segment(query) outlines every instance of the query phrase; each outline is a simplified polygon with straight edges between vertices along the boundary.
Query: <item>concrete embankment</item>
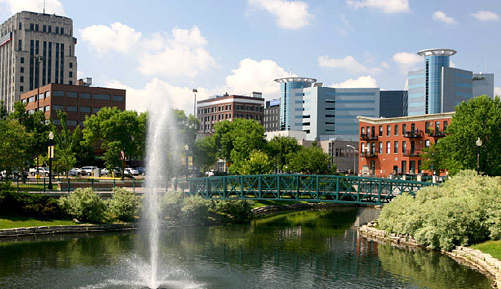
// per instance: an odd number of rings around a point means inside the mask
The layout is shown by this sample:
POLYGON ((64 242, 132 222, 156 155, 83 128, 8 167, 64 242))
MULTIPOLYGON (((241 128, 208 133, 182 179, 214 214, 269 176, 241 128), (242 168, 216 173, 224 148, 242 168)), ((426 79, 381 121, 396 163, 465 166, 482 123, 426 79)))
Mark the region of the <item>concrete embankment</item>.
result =
MULTIPOLYGON (((447 255, 459 263, 470 267, 479 271, 493 280, 493 288, 501 288, 501 261, 489 255, 478 250, 467 247, 458 246, 453 250, 451 252, 442 250, 441 253, 447 255)), ((373 241, 390 243, 391 245, 399 247, 418 247, 426 249, 431 249, 419 244, 411 236, 405 236, 390 234, 382 230, 380 230, 374 227, 374 223, 368 223, 370 224, 359 227, 358 231, 363 237, 373 241)))
POLYGON ((135 224, 113 224, 97 225, 85 224, 83 225, 57 226, 46 226, 32 227, 22 228, 4 229, 0 230, 0 239, 7 239, 36 236, 76 233, 106 232, 119 231, 129 231, 137 229, 135 224))

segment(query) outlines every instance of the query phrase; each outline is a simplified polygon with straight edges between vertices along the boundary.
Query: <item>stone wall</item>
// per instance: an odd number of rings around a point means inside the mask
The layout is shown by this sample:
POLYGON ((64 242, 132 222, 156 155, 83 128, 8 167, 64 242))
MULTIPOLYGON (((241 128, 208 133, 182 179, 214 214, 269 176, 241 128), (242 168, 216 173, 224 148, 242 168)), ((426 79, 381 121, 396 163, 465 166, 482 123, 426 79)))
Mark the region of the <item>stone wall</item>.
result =
MULTIPOLYGON (((458 246, 450 252, 442 250, 441 253, 447 255, 459 263, 475 269, 479 271, 490 278, 494 280, 493 287, 496 288, 501 288, 501 261, 489 255, 478 250, 467 247, 458 246)), ((420 247, 426 249, 430 249, 419 244, 410 236, 405 236, 386 233, 384 230, 375 229, 374 223, 370 223, 361 227, 358 230, 362 236, 370 240, 381 242, 388 242, 395 246, 416 247, 420 247)))
POLYGON ((82 225, 60 226, 44 226, 23 228, 5 229, 0 230, 0 239, 5 238, 15 238, 31 236, 46 235, 60 234, 71 233, 84 233, 97 232, 120 231, 128 231, 137 229, 135 224, 107 224, 105 225, 82 225))

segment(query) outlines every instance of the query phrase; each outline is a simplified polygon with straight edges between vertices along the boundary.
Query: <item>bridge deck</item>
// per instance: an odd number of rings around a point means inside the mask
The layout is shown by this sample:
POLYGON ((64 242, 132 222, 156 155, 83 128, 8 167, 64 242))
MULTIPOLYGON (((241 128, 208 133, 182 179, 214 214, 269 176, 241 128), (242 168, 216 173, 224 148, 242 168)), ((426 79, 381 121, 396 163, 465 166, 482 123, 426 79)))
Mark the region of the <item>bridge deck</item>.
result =
POLYGON ((406 192, 414 195, 422 187, 433 185, 432 183, 378 178, 347 176, 321 175, 300 175, 279 174, 275 175, 251 175, 193 178, 189 180, 189 195, 199 195, 207 199, 236 200, 273 200, 319 202, 342 203, 375 205, 387 203, 396 196, 406 192))

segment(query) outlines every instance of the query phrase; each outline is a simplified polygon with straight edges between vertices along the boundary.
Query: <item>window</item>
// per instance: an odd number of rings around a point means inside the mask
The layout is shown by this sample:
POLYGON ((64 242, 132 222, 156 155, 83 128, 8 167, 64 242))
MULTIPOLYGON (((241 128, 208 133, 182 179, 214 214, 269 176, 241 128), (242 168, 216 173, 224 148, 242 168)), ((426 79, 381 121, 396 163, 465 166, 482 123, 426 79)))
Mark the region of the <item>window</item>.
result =
POLYGON ((50 106, 45 106, 45 112, 50 111, 50 106))
POLYGON ((437 121, 435 123, 435 130, 437 133, 440 129, 440 123, 441 122, 437 121))
POLYGON ((91 112, 91 108, 88 106, 81 106, 79 107, 80 111, 80 112, 89 113, 91 112))
POLYGON ((69 77, 72 78, 73 77, 73 73, 71 70, 69 73, 69 77))
POLYGON ((18 50, 22 50, 22 41, 20 38, 18 41, 18 50))
POLYGON ((425 123, 425 132, 428 133, 429 133, 429 123, 427 120, 425 123))
POLYGON ((365 152, 365 143, 361 143, 361 152, 365 152))
POLYGON ((46 25, 43 25, 42 28, 42 32, 46 32, 46 25))
POLYGON ((402 135, 405 135, 406 129, 406 124, 402 124, 402 135))
POLYGON ((382 154, 383 152, 383 143, 381 142, 379 142, 379 154, 382 154))
POLYGON ((447 121, 443 121, 443 127, 444 133, 446 131, 448 124, 448 122, 447 121))
POLYGON ((28 102, 35 102, 36 100, 36 96, 33 96, 29 98, 28 102))
POLYGON ((73 63, 71 61, 69 64, 69 68, 73 68, 73 63))
POLYGON ((391 142, 387 141, 386 144, 386 153, 389 154, 391 153, 391 142))
POLYGON ((39 25, 37 24, 35 24, 35 31, 39 31, 39 25))
POLYGON ((98 100, 109 100, 109 95, 107 95, 95 94, 97 95, 93 95, 93 99, 98 100))
POLYGON ((21 73, 24 73, 24 67, 21 67, 20 70, 21 73))
POLYGON ((20 63, 24 63, 24 57, 21 57, 20 59, 20 63))
POLYGON ((406 153, 406 141, 402 141, 402 153, 406 153))
POLYGON ((22 23, 20 21, 19 26, 19 30, 23 29, 22 28, 22 23))
POLYGON ((51 92, 49 91, 48 90, 45 94, 46 98, 51 96, 51 92))
POLYGON ((48 27, 48 33, 51 33, 52 32, 52 28, 50 24, 48 27))
POLYGON ((52 94, 54 96, 64 96, 64 91, 53 91, 52 94))
POLYGON ((59 111, 63 111, 64 109, 64 107, 60 105, 54 105, 53 108, 53 110, 59 111))
POLYGON ((59 27, 56 27, 55 31, 57 35, 58 33, 59 35, 59 27))
POLYGON ((75 112, 77 111, 77 107, 75 106, 66 106, 66 111, 71 112, 75 112))
POLYGON ((75 92, 67 92, 66 94, 68 97, 75 98, 77 97, 77 93, 75 92))
POLYGON ((30 23, 30 30, 33 31, 34 29, 34 24, 32 23, 30 23))
POLYGON ((64 34, 64 27, 61 27, 60 32, 61 30, 61 34, 64 34))
POLYGON ((124 101, 124 97, 121 95, 113 95, 112 98, 113 101, 121 102, 124 101))
POLYGON ((425 147, 428 148, 430 147, 430 140, 426 140, 425 143, 425 147))
POLYGON ((398 125, 397 123, 394 127, 394 135, 397 136, 398 136, 398 125))
POLYGON ((20 92, 23 92, 24 90, 24 86, 20 86, 20 92))
POLYGON ((362 127, 361 130, 361 134, 364 135, 365 135, 365 127, 362 127))
POLYGON ((393 151, 396 155, 398 152, 398 141, 394 141, 394 147, 393 151))
POLYGON ((24 76, 20 76, 20 82, 23 83, 24 81, 24 76))
POLYGON ((383 136, 383 126, 379 126, 379 136, 383 136))
POLYGON ((386 130, 387 130, 386 134, 387 136, 391 136, 391 126, 389 125, 387 125, 386 130))
POLYGON ((90 99, 90 94, 86 93, 80 93, 80 99, 90 99))

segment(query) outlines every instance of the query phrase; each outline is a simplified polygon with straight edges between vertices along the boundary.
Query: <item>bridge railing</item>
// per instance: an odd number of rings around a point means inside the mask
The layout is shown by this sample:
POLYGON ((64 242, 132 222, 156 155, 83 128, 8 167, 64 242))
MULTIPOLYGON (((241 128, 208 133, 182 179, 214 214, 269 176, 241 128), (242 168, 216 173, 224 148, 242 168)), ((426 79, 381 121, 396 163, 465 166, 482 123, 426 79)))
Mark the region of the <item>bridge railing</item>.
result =
POLYGON ((278 200, 289 200, 319 202, 336 202, 377 204, 386 203, 396 196, 405 192, 415 194, 421 187, 432 185, 431 183, 413 181, 351 176, 319 175, 281 174, 273 175, 251 175, 219 176, 196 178, 189 179, 189 194, 202 196, 207 199, 220 199, 224 200, 237 199, 278 200))

